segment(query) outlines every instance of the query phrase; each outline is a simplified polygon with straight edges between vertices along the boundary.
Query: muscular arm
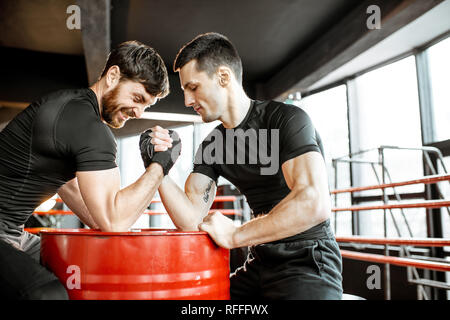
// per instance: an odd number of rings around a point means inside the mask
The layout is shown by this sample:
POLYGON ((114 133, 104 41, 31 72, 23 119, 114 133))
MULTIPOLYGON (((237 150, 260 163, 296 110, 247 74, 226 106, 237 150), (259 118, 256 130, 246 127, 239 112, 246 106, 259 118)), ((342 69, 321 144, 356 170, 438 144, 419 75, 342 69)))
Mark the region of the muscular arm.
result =
POLYGON ((205 175, 197 173, 191 173, 185 183, 185 191, 181 190, 167 175, 163 180, 159 188, 159 192, 163 203, 173 222, 178 229, 185 230, 194 231, 198 230, 198 225, 207 214, 214 200, 216 190, 216 186, 214 181, 205 175))
POLYGON ((99 228, 93 219, 86 206, 81 195, 78 184, 77 178, 74 178, 58 189, 58 194, 64 202, 78 217, 83 223, 93 229, 97 229, 99 228))
POLYGON ((127 231, 142 213, 151 201, 163 177, 162 167, 158 164, 154 163, 149 166, 141 177, 134 183, 120 191, 120 176, 118 168, 96 171, 80 171, 76 173, 81 196, 92 218, 102 231, 116 232, 121 231, 127 231))
POLYGON ((309 152, 282 163, 282 169, 286 182, 291 191, 288 195, 273 208, 268 214, 252 220, 239 227, 235 227, 231 220, 216 212, 208 216, 200 226, 200 229, 208 232, 218 245, 227 248, 241 247, 259 244, 277 240, 297 234, 306 230, 329 218, 331 207, 327 179, 326 169, 322 156, 317 152, 309 152))

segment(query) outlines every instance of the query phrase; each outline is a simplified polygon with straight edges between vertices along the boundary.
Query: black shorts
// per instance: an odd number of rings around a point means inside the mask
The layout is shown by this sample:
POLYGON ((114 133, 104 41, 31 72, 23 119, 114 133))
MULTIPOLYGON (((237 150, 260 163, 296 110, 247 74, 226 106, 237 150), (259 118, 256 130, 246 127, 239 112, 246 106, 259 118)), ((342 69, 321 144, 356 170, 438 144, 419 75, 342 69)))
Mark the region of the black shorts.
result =
POLYGON ((55 299, 62 300, 68 298, 65 288, 53 274, 39 263, 40 249, 40 238, 25 232, 21 232, 18 236, 4 233, 0 233, 0 298, 5 299, 20 300, 27 299, 55 299))
POLYGON ((230 291, 232 300, 247 299, 300 300, 323 300, 342 300, 342 259, 339 248, 330 226, 329 220, 328 220, 296 236, 273 242, 250 247, 247 259, 243 266, 230 276, 230 291))

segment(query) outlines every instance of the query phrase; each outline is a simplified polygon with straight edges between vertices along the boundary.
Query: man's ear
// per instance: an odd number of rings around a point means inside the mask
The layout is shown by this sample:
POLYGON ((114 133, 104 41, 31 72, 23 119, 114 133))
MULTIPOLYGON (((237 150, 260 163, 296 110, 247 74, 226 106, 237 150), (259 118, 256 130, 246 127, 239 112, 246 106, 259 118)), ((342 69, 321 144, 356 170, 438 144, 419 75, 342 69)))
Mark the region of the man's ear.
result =
POLYGON ((223 87, 227 87, 231 80, 231 71, 228 67, 222 66, 220 68, 219 66, 218 72, 219 84, 223 87))
POLYGON ((121 76, 120 69, 117 65, 114 65, 110 67, 106 74, 106 83, 109 89, 111 87, 115 87, 118 83, 120 79, 121 76))

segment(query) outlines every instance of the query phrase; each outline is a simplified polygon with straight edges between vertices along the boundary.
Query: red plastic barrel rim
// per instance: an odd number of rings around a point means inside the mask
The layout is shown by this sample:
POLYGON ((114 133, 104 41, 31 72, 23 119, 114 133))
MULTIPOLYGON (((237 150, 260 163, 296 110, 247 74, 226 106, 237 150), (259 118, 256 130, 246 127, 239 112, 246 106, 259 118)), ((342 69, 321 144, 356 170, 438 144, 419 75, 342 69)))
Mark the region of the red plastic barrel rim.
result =
POLYGON ((126 232, 103 232, 99 230, 95 229, 59 229, 55 230, 42 230, 40 234, 63 235, 75 235, 109 236, 159 236, 163 235, 165 236, 202 235, 206 235, 207 233, 203 231, 179 231, 175 229, 137 229, 126 232))

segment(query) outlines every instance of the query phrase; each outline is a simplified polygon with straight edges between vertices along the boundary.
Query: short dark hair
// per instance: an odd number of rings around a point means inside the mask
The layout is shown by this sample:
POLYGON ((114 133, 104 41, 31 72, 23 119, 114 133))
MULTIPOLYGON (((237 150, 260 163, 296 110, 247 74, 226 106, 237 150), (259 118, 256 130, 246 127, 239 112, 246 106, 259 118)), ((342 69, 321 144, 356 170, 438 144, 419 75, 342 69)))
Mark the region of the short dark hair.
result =
POLYGON ((121 74, 121 80, 130 80, 142 83, 148 93, 152 95, 162 98, 168 95, 169 91, 169 86, 168 73, 164 62, 156 50, 138 41, 128 41, 120 44, 110 52, 104 69, 101 76, 102 77, 106 74, 110 67, 116 65, 119 67, 121 74))
POLYGON ((224 65, 228 66, 234 73, 238 81, 242 83, 242 64, 241 59, 235 47, 227 37, 218 33, 210 32, 211 33, 200 34, 181 48, 175 59, 173 67, 174 72, 176 72, 193 59, 197 61, 197 70, 202 71, 206 71, 209 76, 213 75, 219 66, 224 65))

